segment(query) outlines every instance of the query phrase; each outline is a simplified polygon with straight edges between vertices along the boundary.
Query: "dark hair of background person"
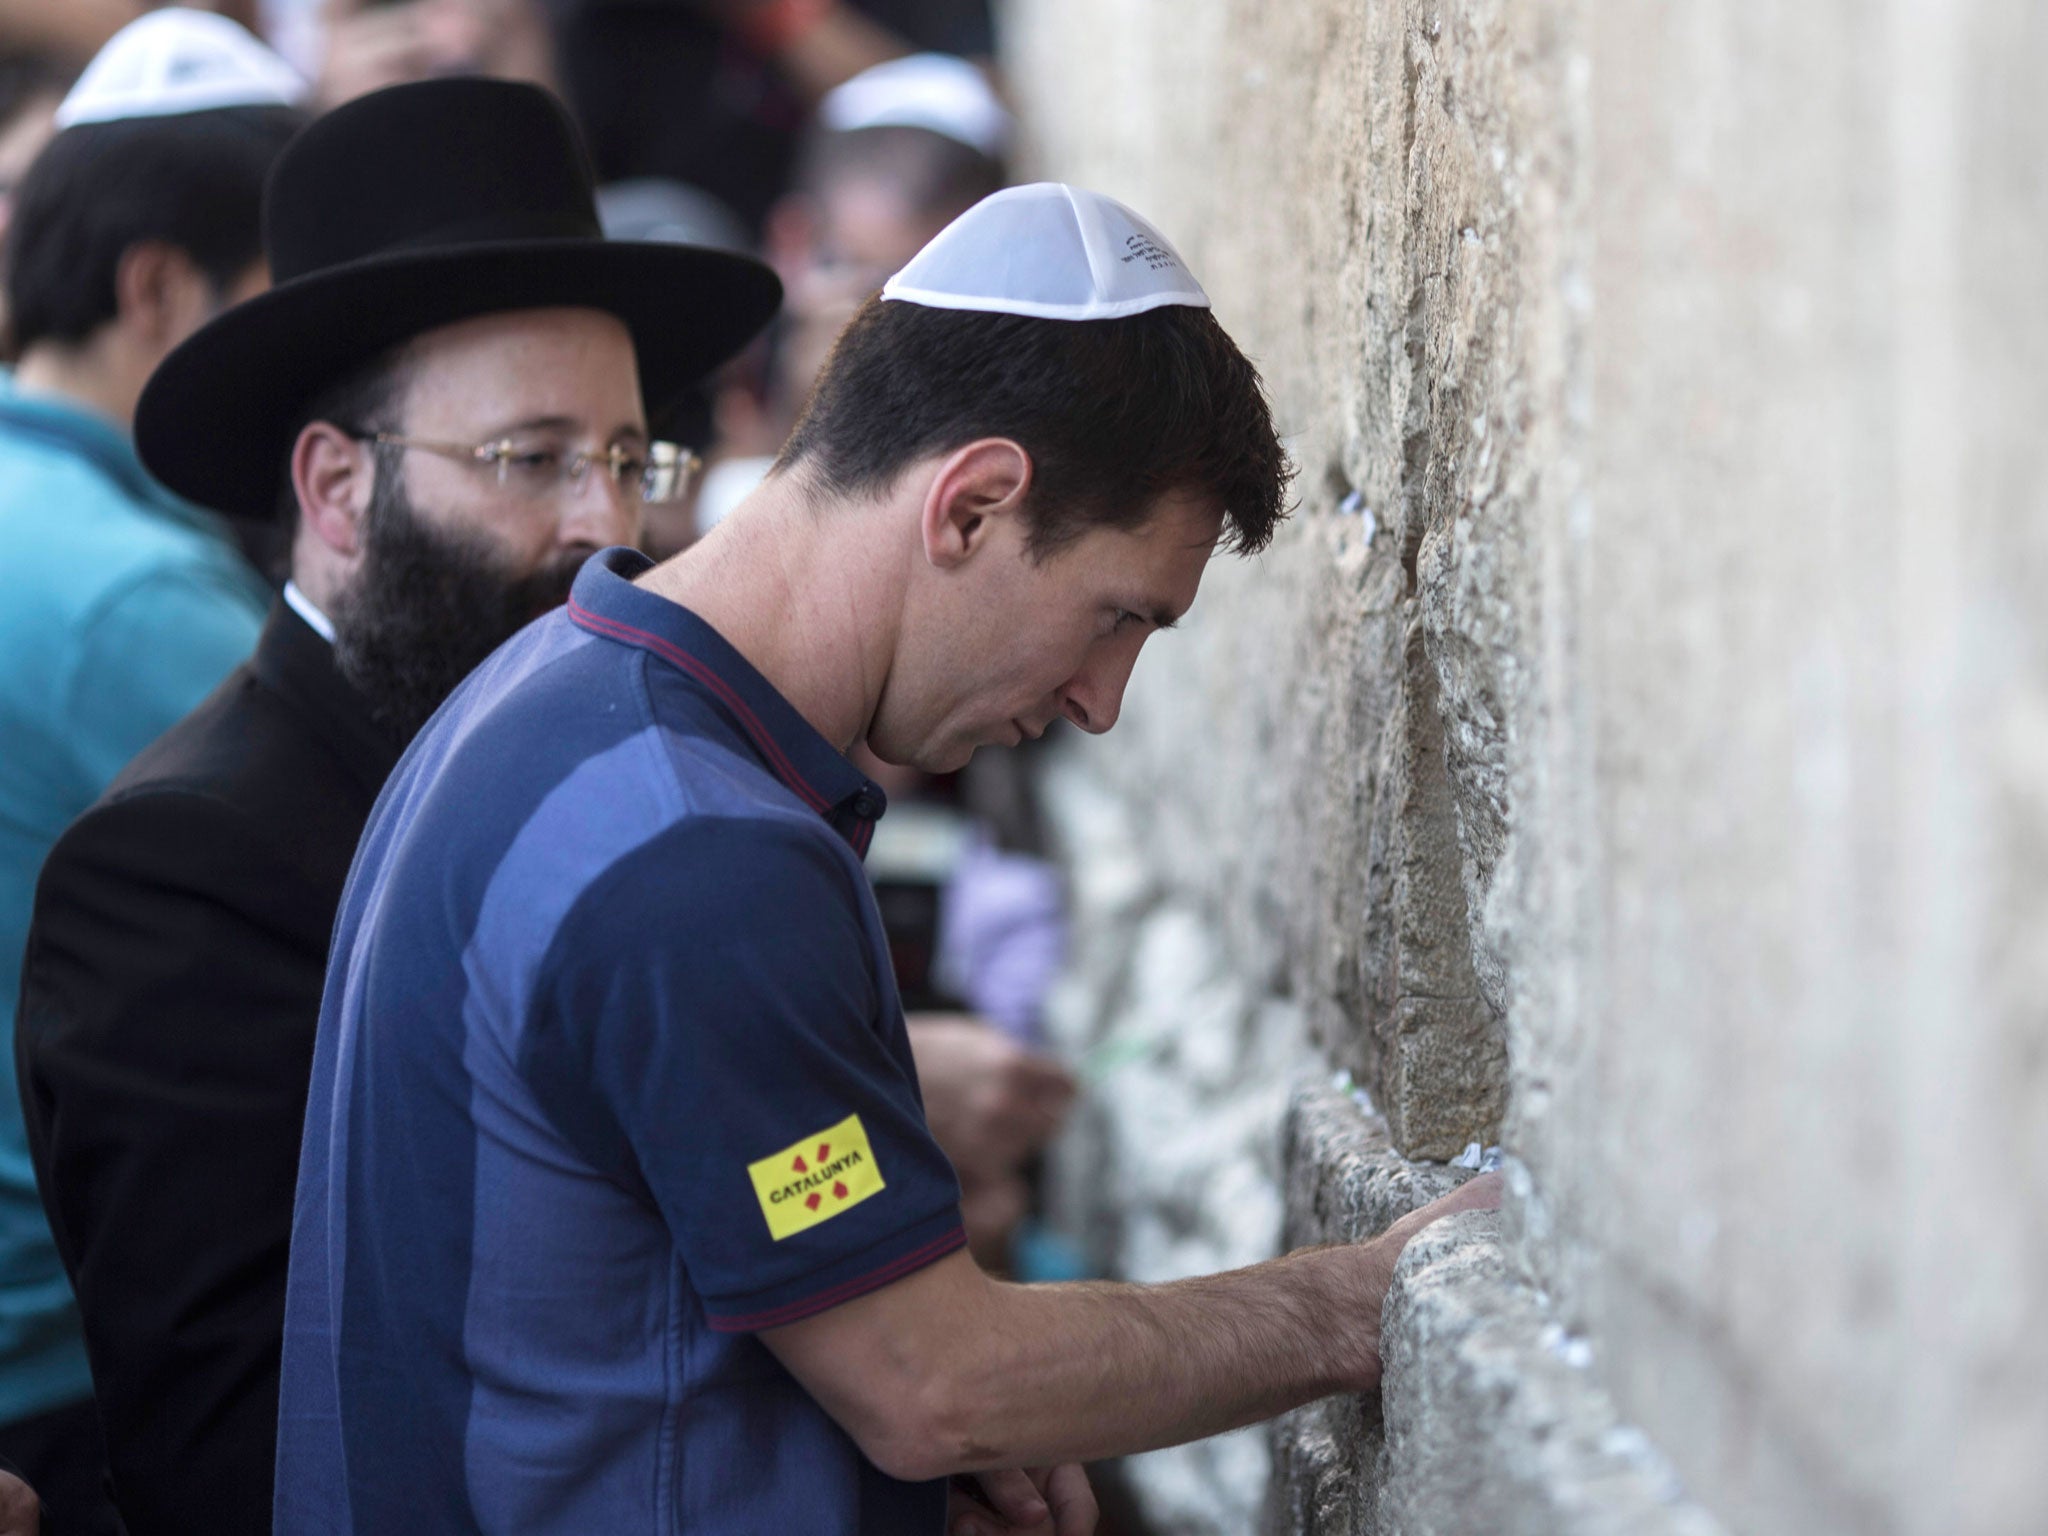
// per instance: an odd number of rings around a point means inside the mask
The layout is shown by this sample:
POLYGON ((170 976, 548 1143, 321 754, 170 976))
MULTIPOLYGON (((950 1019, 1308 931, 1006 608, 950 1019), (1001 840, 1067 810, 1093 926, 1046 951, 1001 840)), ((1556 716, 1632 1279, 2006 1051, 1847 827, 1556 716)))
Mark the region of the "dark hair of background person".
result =
POLYGON ((399 408, 414 375, 406 343, 385 350, 323 386, 297 410, 292 432, 276 444, 280 477, 278 510, 280 522, 288 528, 295 522, 298 508, 290 467, 290 453, 304 427, 316 422, 327 422, 347 432, 363 436, 404 430, 399 408))
POLYGON ((1162 495, 1189 491, 1219 500, 1226 516, 1223 547, 1247 555, 1265 547, 1285 513, 1284 494, 1291 475, 1256 370, 1207 309, 1173 304, 1119 319, 1085 322, 944 309, 872 298, 866 302, 835 345, 802 416, 776 462, 827 495, 878 495, 911 463, 985 437, 1010 437, 1032 456, 1030 550, 1039 558, 1094 526, 1128 529, 1141 525, 1162 495))
MULTIPOLYGON (((750 54, 705 6, 634 0, 541 0, 555 24, 557 52, 567 97, 584 129, 602 182, 653 175, 681 181, 715 194, 756 231, 778 197, 787 190, 800 138, 809 119, 809 105, 771 64, 750 54)), ((852 9, 896 35, 909 51, 932 51, 979 59, 995 52, 990 0, 847 0, 852 9)))
MULTIPOLYGON (((275 444, 279 476, 275 513, 269 520, 231 519, 237 539, 250 563, 280 586, 289 575, 292 545, 297 534, 299 509, 289 458, 299 435, 311 422, 324 421, 350 432, 366 435, 403 430, 400 408, 413 376, 407 345, 402 343, 361 364, 325 385, 297 410, 291 431, 275 444)), ((374 451, 379 475, 398 473, 397 452, 374 451)))
POLYGON ((34 163, 18 189, 4 256, 11 355, 40 341, 81 342, 116 315, 115 277, 123 252, 140 243, 158 240, 184 252, 222 293, 261 255, 260 212, 264 180, 277 155, 305 119, 300 112, 284 107, 246 107, 73 126, 57 135, 34 163))
POLYGON ((76 78, 77 70, 64 62, 41 55, 0 56, 0 130, 11 125, 18 114, 37 101, 51 97, 61 97, 76 78))
POLYGON ((894 189, 909 207, 921 213, 962 211, 1006 186, 1008 178, 1004 163, 948 136, 915 126, 879 125, 849 130, 813 130, 800 151, 794 185, 800 191, 819 194, 836 185, 867 179, 879 180, 894 189))

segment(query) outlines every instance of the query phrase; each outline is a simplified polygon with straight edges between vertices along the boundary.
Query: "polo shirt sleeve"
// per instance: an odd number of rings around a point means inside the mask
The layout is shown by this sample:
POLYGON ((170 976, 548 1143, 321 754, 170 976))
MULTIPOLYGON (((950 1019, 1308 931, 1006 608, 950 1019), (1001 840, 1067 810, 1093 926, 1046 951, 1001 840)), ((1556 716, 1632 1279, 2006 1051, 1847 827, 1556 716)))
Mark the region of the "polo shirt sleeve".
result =
POLYGON ((757 819, 688 818, 615 863, 571 906, 542 965, 522 1072, 563 1134, 599 1168, 643 1189, 662 1213, 714 1329, 749 1332, 799 1320, 884 1285, 962 1246, 958 1182, 925 1121, 900 1012, 878 975, 872 899, 854 862, 832 846, 829 828, 757 819))
POLYGON ((104 786, 143 748, 201 702, 254 648, 265 616, 262 608, 243 587, 214 571, 194 568, 155 571, 116 590, 93 616, 64 691, 69 743, 84 776, 96 786, 104 786))

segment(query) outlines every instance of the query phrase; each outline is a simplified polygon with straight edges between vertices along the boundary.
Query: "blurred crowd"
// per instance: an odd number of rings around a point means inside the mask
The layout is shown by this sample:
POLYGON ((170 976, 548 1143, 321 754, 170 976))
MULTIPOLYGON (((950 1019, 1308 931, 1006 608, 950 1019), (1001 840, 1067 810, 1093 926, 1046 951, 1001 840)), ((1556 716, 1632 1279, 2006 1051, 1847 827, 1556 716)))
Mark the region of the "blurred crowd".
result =
MULTIPOLYGON (((988 0, 222 0, 217 26, 136 34, 137 0, 0 0, 0 200, 7 368, 0 389, 0 1015, 12 1043, 0 1088, 0 1459, 36 1488, 46 1531, 267 1529, 284 1251, 327 935, 361 820, 414 729, 514 627, 559 602, 590 549, 630 541, 658 559, 688 547, 763 480, 847 319, 938 230, 1008 180, 1012 125, 994 69, 988 0), (568 459, 557 444, 495 443, 497 476, 636 476, 635 515, 529 543, 449 544, 403 507, 376 507, 357 548, 322 538, 315 463, 267 464, 208 499, 178 493, 151 474, 195 428, 159 367, 208 323, 267 288, 264 181, 295 133, 331 109, 400 82, 470 75, 536 82, 561 96, 589 149, 606 236, 758 257, 781 280, 782 304, 762 334, 668 403, 646 443, 568 459), (305 764, 263 748, 279 698, 304 711, 332 751, 305 764), (326 645, 344 665, 348 698, 296 667, 326 668, 326 645), (138 457, 138 415, 161 422, 166 446, 138 457), (176 800, 218 806, 163 830, 176 800), (220 891, 194 887, 197 865, 228 870, 220 891), (216 1475, 221 1465, 261 1467, 244 1488, 216 1475)), ((1036 1161, 1066 1114, 1075 1084, 1046 1051, 1041 1018, 1065 946, 1062 893, 1044 850, 1026 749, 938 778, 861 761, 892 802, 868 855, 933 1129, 960 1174, 971 1247, 990 1270, 1063 1277, 1057 1247, 1029 1247, 1036 1161)), ((343 373, 323 401, 358 411, 367 436, 426 454, 445 447, 378 432, 372 383, 343 373)))

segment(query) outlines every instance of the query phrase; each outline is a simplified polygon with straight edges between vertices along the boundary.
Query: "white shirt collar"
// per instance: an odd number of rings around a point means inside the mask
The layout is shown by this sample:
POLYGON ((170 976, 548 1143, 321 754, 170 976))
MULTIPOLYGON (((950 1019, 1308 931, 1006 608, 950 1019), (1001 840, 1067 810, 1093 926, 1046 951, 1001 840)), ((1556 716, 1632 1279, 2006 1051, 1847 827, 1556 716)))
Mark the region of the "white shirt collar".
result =
POLYGON ((304 593, 293 580, 286 580, 282 594, 285 602, 319 635, 331 645, 335 640, 335 631, 331 620, 304 593))

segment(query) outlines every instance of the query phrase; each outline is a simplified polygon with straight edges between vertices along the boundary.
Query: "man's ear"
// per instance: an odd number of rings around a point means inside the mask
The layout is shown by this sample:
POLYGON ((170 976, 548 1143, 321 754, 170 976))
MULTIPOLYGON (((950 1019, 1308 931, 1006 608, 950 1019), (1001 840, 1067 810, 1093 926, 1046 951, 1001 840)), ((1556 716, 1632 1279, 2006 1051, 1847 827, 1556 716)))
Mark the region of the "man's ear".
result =
POLYGON ((290 462, 291 480, 299 508, 302 529, 334 554, 352 560, 361 553, 363 517, 370 503, 377 465, 370 447, 329 422, 315 421, 303 428, 293 446, 290 462))
POLYGON ((941 569, 955 567, 981 547, 1001 519, 1021 517, 1032 482, 1033 466, 1028 452, 1011 438, 988 438, 969 443, 944 457, 928 484, 921 512, 920 530, 926 559, 941 569))
POLYGON ((210 281, 186 252, 162 240, 144 240, 124 248, 116 266, 114 287, 118 323, 153 354, 164 354, 203 324, 216 306, 217 296, 210 281))

